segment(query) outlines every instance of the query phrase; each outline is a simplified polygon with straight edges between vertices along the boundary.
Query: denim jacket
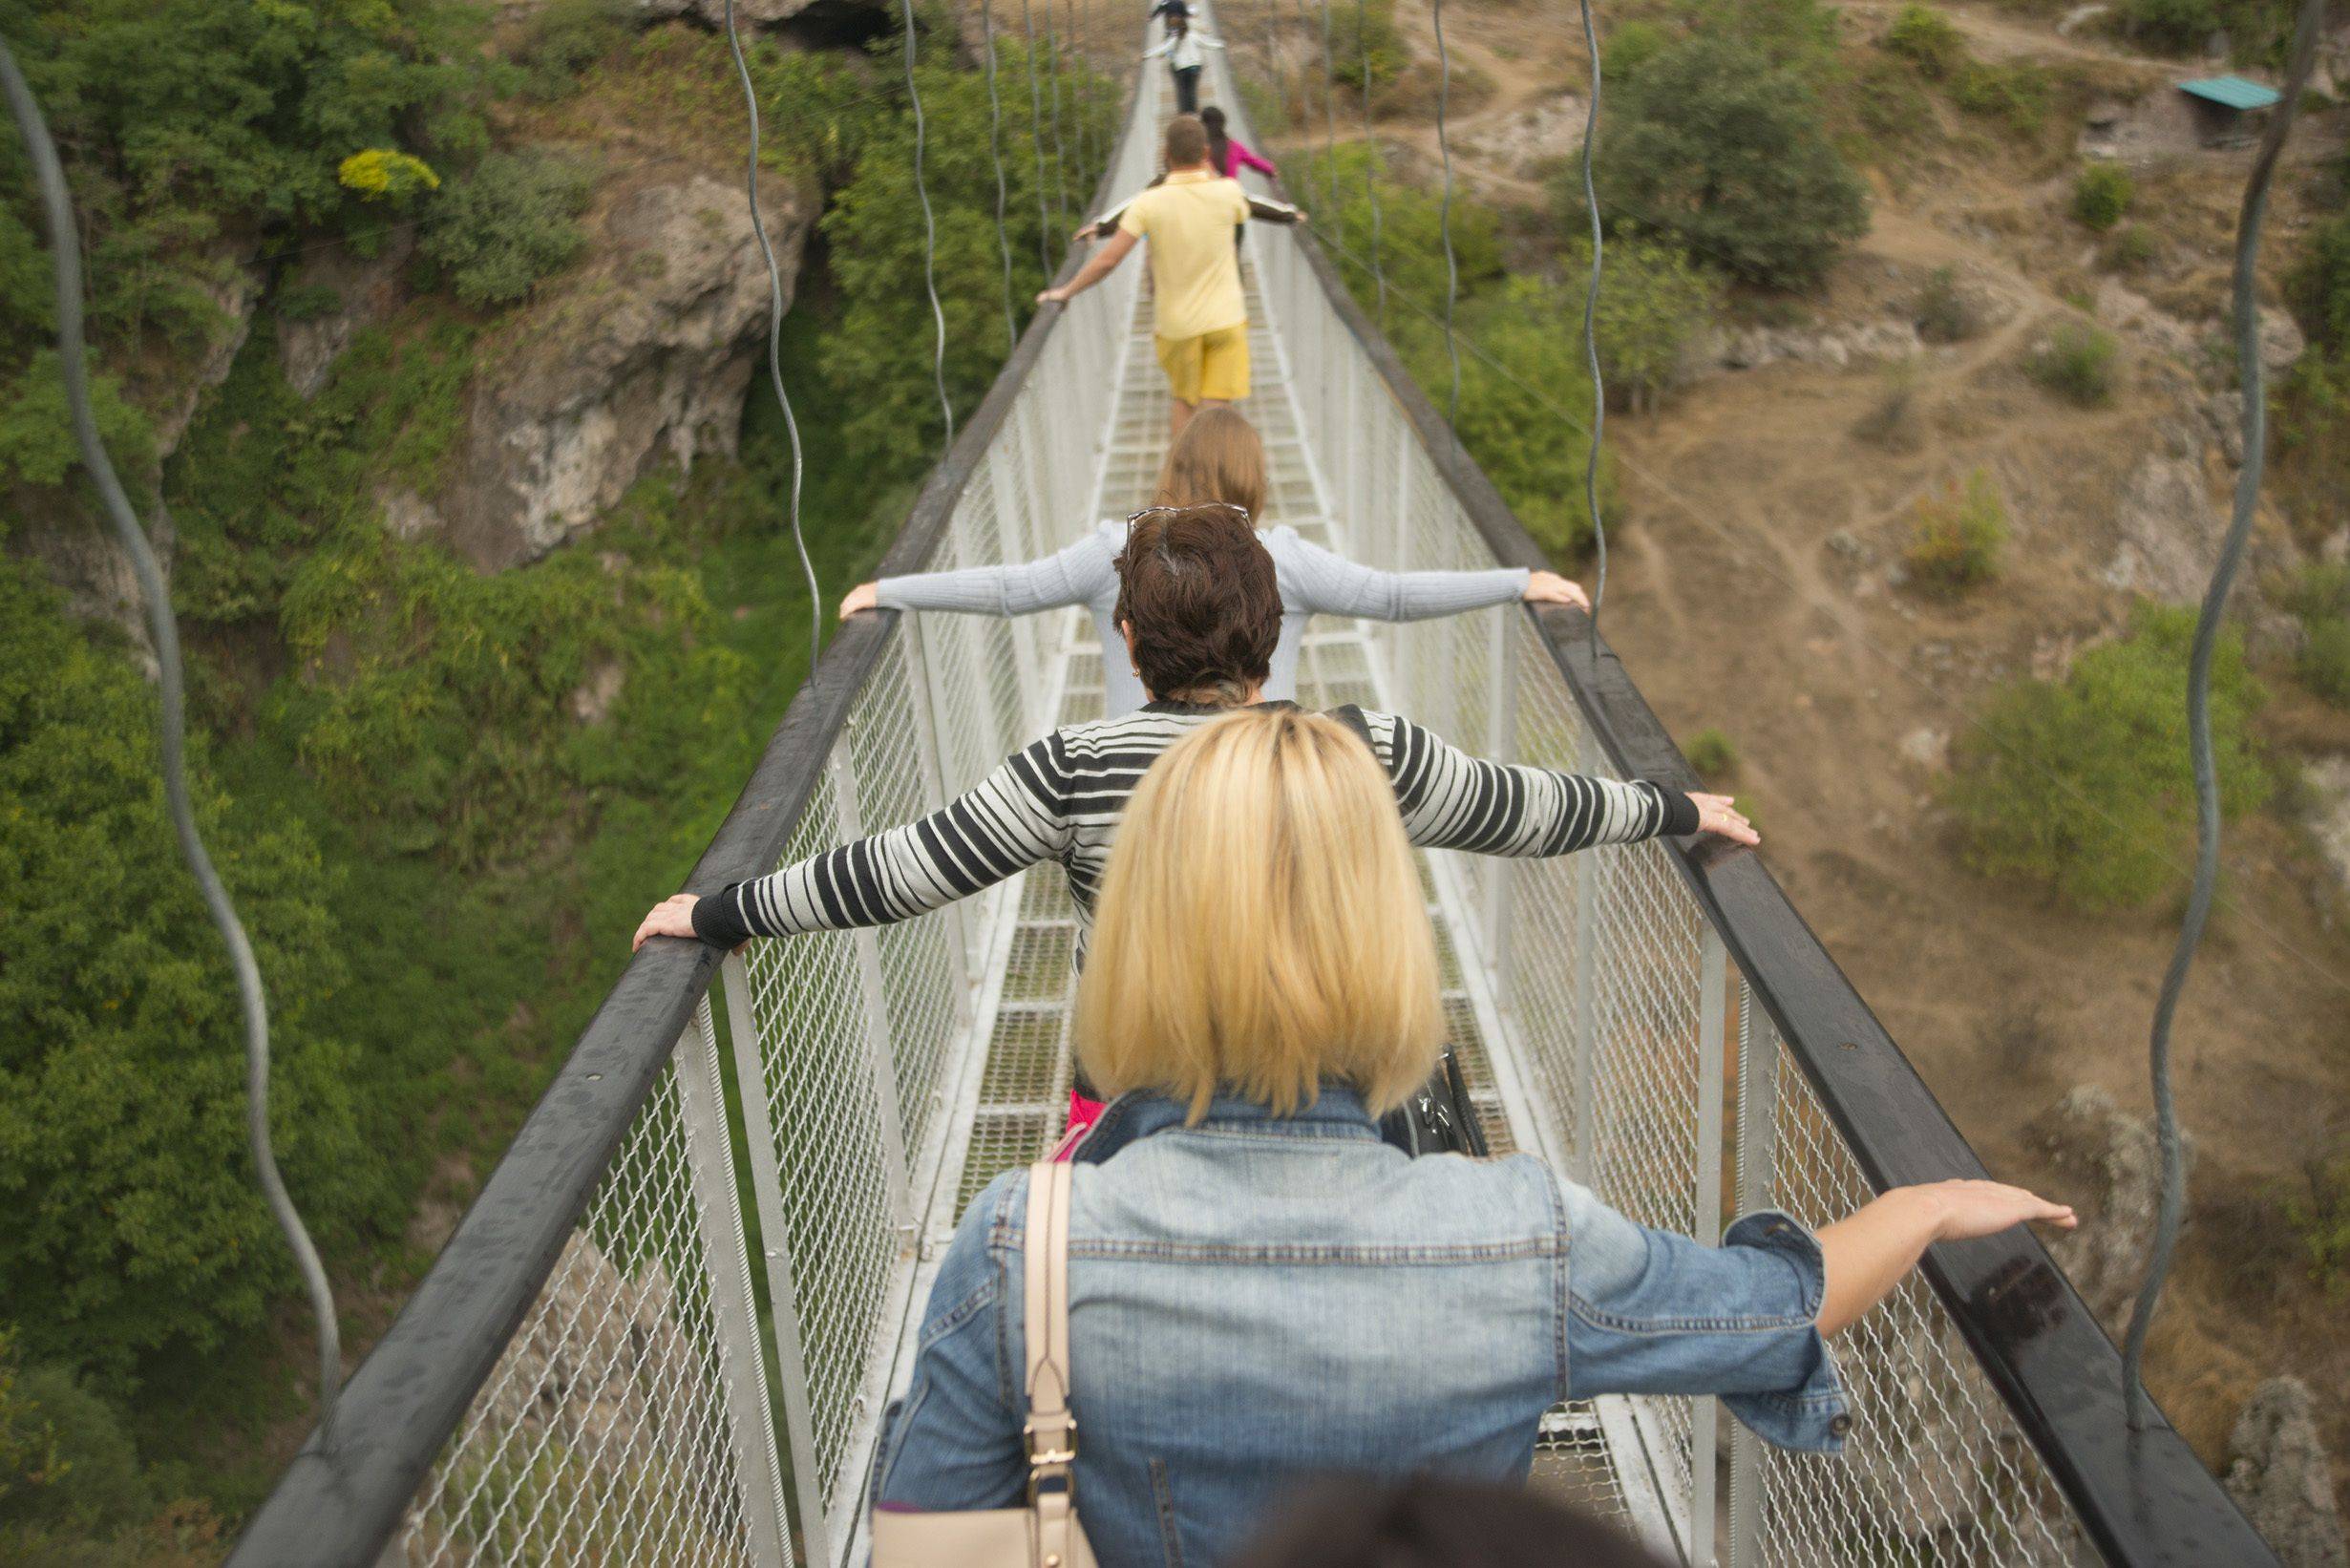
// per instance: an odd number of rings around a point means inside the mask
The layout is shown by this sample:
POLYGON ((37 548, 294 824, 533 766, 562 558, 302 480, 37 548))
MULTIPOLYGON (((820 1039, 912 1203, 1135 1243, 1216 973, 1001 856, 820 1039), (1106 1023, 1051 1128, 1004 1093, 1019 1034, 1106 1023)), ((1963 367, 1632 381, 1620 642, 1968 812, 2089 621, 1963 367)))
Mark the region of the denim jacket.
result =
MULTIPOLYGON (((1833 1364, 1814 1325, 1826 1277, 1818 1242, 1791 1218, 1768 1213, 1739 1219, 1718 1248, 1633 1223, 1533 1156, 1411 1158, 1384 1142, 1353 1091, 1326 1084, 1315 1105, 1280 1119, 1260 1104, 1217 1098, 1200 1126, 1185 1128, 1181 1105, 1145 1094, 1116 1100, 1078 1151, 1069 1232, 1071 1408, 1078 1424, 1075 1504, 1105 1568, 1220 1562, 1289 1485, 1318 1472, 1397 1477, 1424 1472, 1514 1482, 1529 1473, 1540 1414, 1559 1401, 1610 1393, 1717 1393, 1756 1432, 1779 1446, 1833 1451, 1850 1423, 1833 1364)), ((969 1510, 1013 1506, 1025 1493, 1023 1250, 1027 1171, 999 1176, 965 1213, 933 1287, 907 1394, 890 1410, 877 1453, 872 1495, 880 1509, 969 1510)))

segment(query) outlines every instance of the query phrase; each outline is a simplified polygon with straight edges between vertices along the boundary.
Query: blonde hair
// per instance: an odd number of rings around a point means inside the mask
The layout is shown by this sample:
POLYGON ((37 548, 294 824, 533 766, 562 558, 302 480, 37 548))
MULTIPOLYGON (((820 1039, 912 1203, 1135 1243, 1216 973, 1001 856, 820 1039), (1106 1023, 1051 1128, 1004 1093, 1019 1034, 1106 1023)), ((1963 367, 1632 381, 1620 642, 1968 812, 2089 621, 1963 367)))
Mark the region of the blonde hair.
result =
POLYGON ((1290 710, 1254 709, 1211 721, 1165 752, 1131 797, 1109 862, 1074 1022, 1080 1058, 1090 1080, 1109 1096, 1144 1088, 1185 1101, 1196 1124, 1220 1088, 1287 1114, 1313 1101, 1324 1078, 1352 1084, 1376 1114, 1397 1107, 1432 1072, 1445 1032, 1433 936, 1389 779, 1359 736, 1333 720, 1290 710))
POLYGON ((1160 505, 1188 506, 1217 502, 1239 506, 1249 514, 1252 523, 1259 522, 1266 489, 1266 464, 1261 439, 1248 420, 1226 406, 1206 408, 1195 415, 1170 448, 1159 476, 1156 500, 1160 505))

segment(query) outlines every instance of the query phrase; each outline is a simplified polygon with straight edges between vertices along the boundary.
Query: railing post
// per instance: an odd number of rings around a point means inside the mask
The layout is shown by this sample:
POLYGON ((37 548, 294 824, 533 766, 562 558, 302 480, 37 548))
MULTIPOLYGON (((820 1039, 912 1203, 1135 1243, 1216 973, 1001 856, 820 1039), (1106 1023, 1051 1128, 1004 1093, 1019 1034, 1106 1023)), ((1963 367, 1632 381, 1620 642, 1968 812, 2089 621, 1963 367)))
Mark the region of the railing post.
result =
MULTIPOLYGON (((934 663, 929 657, 921 615, 906 615, 901 624, 909 703, 915 709, 914 736, 929 811, 943 808, 949 797, 944 773, 939 716, 942 710, 934 663)), ((972 1021, 972 990, 977 982, 983 956, 975 952, 964 901, 959 900, 946 909, 956 959, 953 1000, 957 1031, 968 1035, 972 1021)))
POLYGON ((755 1205, 761 1225, 763 1261, 769 1285, 772 1324, 804 1551, 811 1564, 829 1565, 836 1557, 815 1446, 807 1366, 791 1256, 791 1234, 783 1209, 781 1181, 748 967, 739 953, 726 957, 722 968, 755 1205))
MULTIPOLYGON (((1740 985, 1736 1182, 1736 1207, 1741 1214, 1772 1205, 1776 1195, 1777 1049, 1775 1033, 1755 1030, 1753 989, 1741 977, 1740 985)), ((1761 1440, 1742 1425, 1732 1426, 1727 1568, 1760 1568, 1763 1507, 1761 1440)))
MULTIPOLYGON (((1517 759, 1517 618, 1522 613, 1514 606, 1500 606, 1492 616, 1488 666, 1488 702, 1484 753, 1491 760, 1514 763, 1517 759)), ((1495 1007, 1507 1011, 1512 999, 1509 980, 1515 887, 1520 861, 1507 857, 1489 857, 1484 859, 1483 957, 1495 1007)))
MULTIPOLYGON (((1726 953, 1719 933, 1707 922, 1701 938, 1699 986, 1698 1091, 1693 1211, 1696 1239, 1704 1245, 1718 1244, 1722 1232, 1722 1190, 1726 1038, 1726 953)), ((1717 1445, 1722 1408, 1719 1399, 1703 1396, 1692 1401, 1689 1534, 1684 1556, 1691 1568, 1712 1568, 1716 1558, 1717 1445)))
MULTIPOLYGON (((865 1049, 876 1098, 893 1226, 903 1244, 910 1244, 918 1229, 910 1190, 910 1175, 891 1038, 890 1016, 875 928, 859 927, 850 933, 859 979, 865 1049)), ((842 841, 851 842, 864 836, 856 773, 849 752, 849 731, 836 740, 828 762, 835 792, 835 816, 842 841)))
MULTIPOLYGON (((1599 851, 1587 849, 1572 857, 1575 901, 1575 946, 1572 964, 1574 1001, 1573 1037, 1575 1093, 1574 1150, 1581 1182, 1605 1198, 1603 1130, 1598 1105, 1599 1082, 1598 1067, 1604 1044, 1599 1037, 1598 954, 1602 918, 1599 906, 1601 865, 1599 851)), ((1600 771, 1598 750, 1588 728, 1578 737, 1579 771, 1596 776, 1600 771)))
MULTIPOLYGON (((1010 471, 1011 466, 1001 446, 990 446, 985 460, 1002 561, 1028 561, 1048 553, 1032 534, 1029 509, 1024 507, 1010 471)), ((1044 683, 1039 617, 1024 615, 1009 618, 1009 627, 1021 685, 1023 731, 1035 731, 1045 727, 1036 704, 1044 683)), ((1007 431, 1016 429, 1016 421, 1009 421, 1007 431)))
POLYGON ((708 995, 704 995, 692 1025, 680 1036, 672 1063, 680 1092, 681 1114, 714 1324, 719 1341, 735 1483, 743 1511, 751 1559, 759 1563, 790 1564, 779 1462, 751 1281, 749 1258, 726 1114, 716 1039, 708 995))

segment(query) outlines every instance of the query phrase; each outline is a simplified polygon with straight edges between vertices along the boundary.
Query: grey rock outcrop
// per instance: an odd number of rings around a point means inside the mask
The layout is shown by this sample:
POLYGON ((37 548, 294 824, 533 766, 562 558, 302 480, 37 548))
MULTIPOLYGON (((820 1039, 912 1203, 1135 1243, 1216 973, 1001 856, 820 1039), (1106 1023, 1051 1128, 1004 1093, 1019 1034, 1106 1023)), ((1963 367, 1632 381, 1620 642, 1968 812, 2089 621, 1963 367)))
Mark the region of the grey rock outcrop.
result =
POLYGON ((2216 553, 2226 518, 2207 494, 2201 467, 2190 457, 2154 454, 2144 458, 2126 479, 2119 506, 2120 546, 2104 575, 2108 584, 2180 604, 2200 598, 2216 553))
POLYGON ((1819 328, 1787 328, 1752 327, 1722 332, 1703 357, 1723 368, 1744 371, 1786 360, 1844 370, 1857 361, 1903 360, 1920 351, 1922 345, 1915 324, 1898 319, 1819 328))
POLYGON ((414 253, 413 229, 398 228, 375 257, 361 257, 337 244, 305 258, 281 283, 280 299, 314 298, 317 305, 295 319, 282 319, 278 331, 278 350, 282 371, 290 388, 305 400, 314 397, 327 382, 333 364, 363 325, 387 318, 401 301, 401 274, 414 253))
MULTIPOLYGON (((2126 1312, 2143 1276, 2160 1193, 2160 1153, 2151 1121, 2126 1113, 2104 1088, 2086 1084, 2068 1091, 2035 1125, 2032 1134, 2054 1164, 2062 1189, 2083 1217, 2079 1229, 2049 1238, 2047 1248, 2093 1311, 2110 1325, 2126 1312)), ((2191 1171, 2194 1152, 2191 1137, 2186 1146, 2191 1171)))
MULTIPOLYGON (((589 213, 587 262, 518 312, 482 348, 455 474, 433 499, 454 544, 482 568, 497 569, 540 557, 587 525, 654 462, 668 457, 687 467, 703 452, 733 453, 745 393, 763 344, 769 285, 740 189, 696 168, 671 163, 635 172, 589 213)), ((816 201, 775 177, 762 180, 762 207, 789 294, 816 201)))
POLYGON ((2338 755, 2313 760, 2303 770, 2310 802, 2310 826, 2325 859, 2346 896, 2350 894, 2350 755, 2338 755))
POLYGON ((2333 1491, 2331 1468, 2316 1427, 2312 1391, 2298 1378, 2277 1377, 2263 1383, 2247 1404, 2232 1434, 2227 1488, 2257 1531, 2276 1551, 2284 1568, 2350 1568, 2350 1546, 2333 1491))

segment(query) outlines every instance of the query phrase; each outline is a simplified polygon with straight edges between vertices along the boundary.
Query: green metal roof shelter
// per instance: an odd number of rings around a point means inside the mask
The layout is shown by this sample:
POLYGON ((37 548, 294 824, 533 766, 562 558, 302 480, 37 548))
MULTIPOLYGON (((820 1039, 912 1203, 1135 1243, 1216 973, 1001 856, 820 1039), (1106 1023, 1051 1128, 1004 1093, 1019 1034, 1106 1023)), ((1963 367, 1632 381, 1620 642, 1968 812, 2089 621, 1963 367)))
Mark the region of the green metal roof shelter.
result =
POLYGON ((2272 107, 2280 100, 2279 91, 2233 75, 2193 79, 2180 84, 2180 90, 2193 97, 2238 112, 2249 112, 2272 107))

